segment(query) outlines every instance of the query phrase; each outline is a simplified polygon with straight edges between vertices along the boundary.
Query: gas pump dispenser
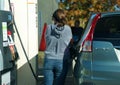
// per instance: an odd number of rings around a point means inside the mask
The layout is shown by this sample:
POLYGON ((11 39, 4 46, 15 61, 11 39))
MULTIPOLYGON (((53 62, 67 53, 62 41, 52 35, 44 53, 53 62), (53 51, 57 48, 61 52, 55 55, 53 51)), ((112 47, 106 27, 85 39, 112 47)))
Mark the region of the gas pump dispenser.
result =
POLYGON ((0 10, 0 85, 16 85, 17 75, 17 68, 16 61, 18 56, 16 52, 14 51, 16 51, 15 46, 13 40, 14 42, 14 37, 13 33, 14 33, 12 20, 13 18, 11 12, 7 11, 0 10))

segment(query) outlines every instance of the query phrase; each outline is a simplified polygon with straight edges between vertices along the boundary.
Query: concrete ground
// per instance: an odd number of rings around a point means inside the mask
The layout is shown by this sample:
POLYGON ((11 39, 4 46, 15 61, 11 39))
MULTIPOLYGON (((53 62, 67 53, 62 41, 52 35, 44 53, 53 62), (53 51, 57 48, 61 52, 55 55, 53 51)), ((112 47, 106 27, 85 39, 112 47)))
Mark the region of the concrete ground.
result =
MULTIPOLYGON (((74 78, 72 76, 69 76, 66 78, 65 85, 75 85, 74 78)), ((38 85, 44 85, 43 78, 42 76, 37 84, 38 85)))

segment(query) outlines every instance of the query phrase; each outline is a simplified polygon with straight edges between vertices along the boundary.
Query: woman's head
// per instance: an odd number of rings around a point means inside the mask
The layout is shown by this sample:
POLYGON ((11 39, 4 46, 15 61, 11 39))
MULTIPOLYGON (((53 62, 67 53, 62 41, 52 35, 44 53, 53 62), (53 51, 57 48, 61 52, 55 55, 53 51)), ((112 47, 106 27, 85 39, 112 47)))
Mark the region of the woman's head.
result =
POLYGON ((65 25, 67 21, 66 20, 66 15, 64 11, 65 10, 59 9, 57 9, 53 14, 53 19, 56 25, 57 24, 61 26, 64 26, 65 25))

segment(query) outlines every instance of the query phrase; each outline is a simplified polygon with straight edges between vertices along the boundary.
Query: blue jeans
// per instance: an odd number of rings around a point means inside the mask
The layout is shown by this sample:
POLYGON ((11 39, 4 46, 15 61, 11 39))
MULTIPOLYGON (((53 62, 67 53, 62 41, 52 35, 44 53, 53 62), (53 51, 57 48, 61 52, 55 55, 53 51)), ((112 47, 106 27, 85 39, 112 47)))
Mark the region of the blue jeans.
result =
MULTIPOLYGON (((44 85, 53 85, 53 80, 55 82, 59 81, 59 78, 62 71, 63 65, 63 60, 51 59, 46 59, 45 57, 44 66, 44 85)), ((55 85, 57 85, 56 83, 55 85)))
POLYGON ((44 76, 45 80, 44 78, 45 81, 44 82, 45 84, 43 85, 64 85, 68 70, 68 68, 71 64, 72 63, 72 59, 70 58, 70 54, 69 49, 65 49, 67 50, 65 51, 63 60, 53 59, 49 59, 45 58, 44 65, 44 76))
POLYGON ((71 64, 71 60, 65 59, 63 59, 63 68, 61 74, 58 78, 57 80, 59 80, 55 82, 55 85, 64 85, 65 83, 66 78, 68 71, 69 67, 71 64))
POLYGON ((57 81, 53 84, 56 85, 64 85, 65 83, 65 81, 69 68, 72 64, 72 58, 71 58, 69 49, 67 49, 64 54, 63 62, 63 66, 62 71, 60 75, 57 79, 57 81))

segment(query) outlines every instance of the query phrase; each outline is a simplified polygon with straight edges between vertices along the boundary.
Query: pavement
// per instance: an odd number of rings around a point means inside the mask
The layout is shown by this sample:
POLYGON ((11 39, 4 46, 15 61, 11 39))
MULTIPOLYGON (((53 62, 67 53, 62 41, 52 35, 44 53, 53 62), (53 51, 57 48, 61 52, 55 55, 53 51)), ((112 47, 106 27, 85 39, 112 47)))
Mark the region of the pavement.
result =
MULTIPOLYGON (((71 76, 67 76, 65 83, 65 85, 75 85, 74 78, 71 76)), ((44 85, 43 79, 45 78, 41 77, 39 81, 38 83, 37 81, 37 85, 44 85)))
MULTIPOLYGON (((73 74, 72 67, 71 68, 70 67, 66 78, 65 85, 75 85, 75 82, 73 74)), ((39 73, 38 71, 39 77, 38 75, 39 79, 39 82, 38 80, 37 85, 44 85, 43 78, 44 80, 44 76, 40 73, 42 73, 42 70, 39 69, 39 73)))

